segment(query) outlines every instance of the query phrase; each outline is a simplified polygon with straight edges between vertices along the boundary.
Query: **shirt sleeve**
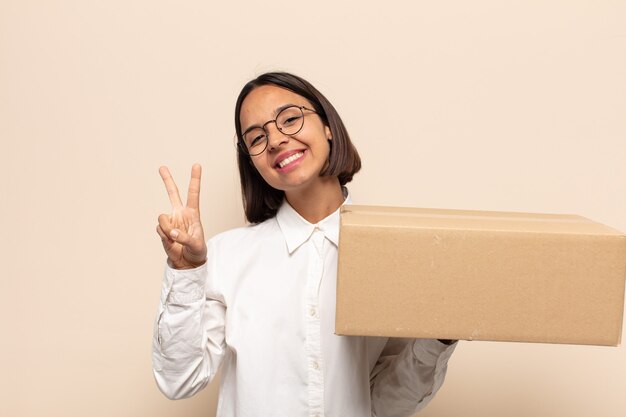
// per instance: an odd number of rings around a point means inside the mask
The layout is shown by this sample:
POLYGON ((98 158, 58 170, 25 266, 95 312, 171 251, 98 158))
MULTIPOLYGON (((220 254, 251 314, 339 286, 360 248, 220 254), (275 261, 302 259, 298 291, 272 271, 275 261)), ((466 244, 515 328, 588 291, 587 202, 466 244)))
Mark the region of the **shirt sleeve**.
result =
POLYGON ((457 341, 448 346, 434 339, 410 339, 390 338, 382 352, 377 363, 371 373, 371 389, 372 411, 372 417, 408 417, 425 407, 434 396, 444 382, 448 361, 456 347, 457 341))
POLYGON ((225 322, 226 306, 222 295, 217 291, 214 279, 214 266, 212 260, 213 251, 209 242, 209 256, 206 263, 198 268, 187 270, 176 270, 166 265, 158 311, 153 330, 152 353, 153 371, 157 385, 166 397, 173 399, 185 398, 193 395, 206 386, 214 377, 226 352, 225 337, 225 322))

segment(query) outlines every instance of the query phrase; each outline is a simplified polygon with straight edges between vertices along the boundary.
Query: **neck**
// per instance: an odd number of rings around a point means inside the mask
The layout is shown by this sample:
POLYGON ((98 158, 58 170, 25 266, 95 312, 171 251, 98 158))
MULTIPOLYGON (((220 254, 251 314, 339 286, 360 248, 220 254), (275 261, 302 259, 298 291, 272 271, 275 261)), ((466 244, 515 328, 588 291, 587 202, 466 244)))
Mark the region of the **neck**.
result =
POLYGON ((285 195, 288 202, 304 219, 313 224, 317 223, 338 209, 343 203, 344 199, 338 178, 334 177, 323 177, 320 181, 316 181, 315 184, 305 190, 291 191, 286 191, 285 195))

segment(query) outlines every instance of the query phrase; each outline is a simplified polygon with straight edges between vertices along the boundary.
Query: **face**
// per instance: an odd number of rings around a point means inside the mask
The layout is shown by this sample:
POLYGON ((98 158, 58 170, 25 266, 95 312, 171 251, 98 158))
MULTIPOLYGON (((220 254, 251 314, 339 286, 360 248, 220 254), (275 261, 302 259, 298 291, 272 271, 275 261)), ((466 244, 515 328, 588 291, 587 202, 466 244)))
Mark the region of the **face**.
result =
MULTIPOLYGON (((293 136, 285 135, 279 131, 274 123, 267 124, 265 128, 269 136, 266 150, 259 155, 250 157, 253 164, 260 174, 268 184, 287 193, 295 191, 303 191, 323 180, 319 175, 328 160, 330 149, 329 140, 332 140, 330 129, 324 125, 318 114, 304 109, 304 124, 301 130, 293 136)), ((278 112, 287 105, 305 106, 309 109, 313 109, 313 105, 303 97, 286 89, 271 85, 259 86, 251 91, 242 103, 240 115, 241 129, 245 131, 254 126, 263 126, 267 121, 275 119, 278 112)))

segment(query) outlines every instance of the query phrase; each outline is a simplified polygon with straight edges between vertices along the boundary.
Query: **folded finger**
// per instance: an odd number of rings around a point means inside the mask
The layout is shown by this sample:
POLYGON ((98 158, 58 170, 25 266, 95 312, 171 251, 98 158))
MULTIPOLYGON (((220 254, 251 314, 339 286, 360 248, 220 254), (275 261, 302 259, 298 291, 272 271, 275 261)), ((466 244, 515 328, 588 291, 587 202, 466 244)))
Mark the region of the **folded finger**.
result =
POLYGON ((171 241, 163 230, 160 225, 156 225, 156 230, 162 241, 171 241))
POLYGON ((170 220, 169 216, 165 214, 161 214, 158 218, 158 224, 161 229, 161 230, 167 237, 170 234, 172 229, 173 229, 173 225, 170 220))
POLYGON ((176 228, 170 221, 169 216, 162 214, 158 217, 159 223, 159 227, 164 237, 170 242, 176 242, 181 244, 185 246, 188 246, 192 240, 188 233, 184 229, 176 228))

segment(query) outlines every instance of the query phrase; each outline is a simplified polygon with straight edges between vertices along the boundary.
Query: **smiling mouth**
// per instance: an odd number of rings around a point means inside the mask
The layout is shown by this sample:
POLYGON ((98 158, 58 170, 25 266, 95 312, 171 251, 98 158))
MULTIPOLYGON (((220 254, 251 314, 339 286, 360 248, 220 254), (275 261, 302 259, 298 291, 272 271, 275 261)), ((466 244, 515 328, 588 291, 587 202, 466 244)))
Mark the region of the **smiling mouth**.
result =
POLYGON ((279 168, 282 168, 300 158, 305 154, 302 152, 298 152, 278 162, 276 166, 279 168))

